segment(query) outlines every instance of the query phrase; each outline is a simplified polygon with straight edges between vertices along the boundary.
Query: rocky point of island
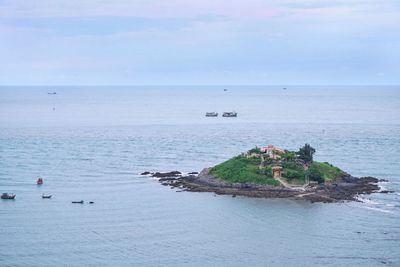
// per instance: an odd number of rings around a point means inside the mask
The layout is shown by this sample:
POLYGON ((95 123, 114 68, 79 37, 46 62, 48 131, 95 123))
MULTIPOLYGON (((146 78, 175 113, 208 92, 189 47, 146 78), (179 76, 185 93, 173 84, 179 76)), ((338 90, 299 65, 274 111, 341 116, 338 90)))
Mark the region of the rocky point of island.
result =
POLYGON ((219 194, 228 194, 234 196, 238 195, 251 197, 272 198, 290 198, 305 199, 314 202, 334 202, 348 200, 357 200, 357 194, 368 194, 377 192, 388 193, 387 191, 381 191, 378 182, 383 181, 373 177, 354 177, 327 162, 320 162, 312 160, 316 150, 307 143, 297 151, 286 150, 270 145, 260 148, 256 147, 213 167, 203 169, 199 174, 190 172, 187 176, 183 176, 177 171, 166 173, 152 173, 146 172, 142 174, 158 177, 161 184, 177 188, 181 191, 212 192, 219 194))

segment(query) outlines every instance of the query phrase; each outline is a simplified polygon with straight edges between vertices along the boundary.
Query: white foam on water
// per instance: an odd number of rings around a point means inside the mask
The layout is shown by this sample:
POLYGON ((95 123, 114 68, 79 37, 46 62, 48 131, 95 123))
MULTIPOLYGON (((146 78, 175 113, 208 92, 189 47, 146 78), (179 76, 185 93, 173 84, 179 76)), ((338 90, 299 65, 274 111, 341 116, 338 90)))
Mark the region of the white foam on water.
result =
POLYGON ((380 190, 379 188, 379 192, 388 190, 388 189, 380 184, 379 183, 380 190))
POLYGON ((361 202, 361 204, 356 206, 363 209, 365 209, 372 210, 386 213, 395 214, 395 213, 392 209, 396 207, 396 205, 392 203, 384 203, 378 202, 369 198, 366 198, 361 196, 357 196, 356 199, 361 202), (383 207, 387 207, 386 209, 383 207))
POLYGON ((386 213, 395 214, 393 211, 388 210, 380 208, 367 206, 361 206, 362 208, 375 211, 386 213))
POLYGON ((361 196, 357 196, 355 197, 356 199, 357 200, 365 204, 374 205, 382 205, 382 203, 379 203, 368 198, 365 198, 361 196))

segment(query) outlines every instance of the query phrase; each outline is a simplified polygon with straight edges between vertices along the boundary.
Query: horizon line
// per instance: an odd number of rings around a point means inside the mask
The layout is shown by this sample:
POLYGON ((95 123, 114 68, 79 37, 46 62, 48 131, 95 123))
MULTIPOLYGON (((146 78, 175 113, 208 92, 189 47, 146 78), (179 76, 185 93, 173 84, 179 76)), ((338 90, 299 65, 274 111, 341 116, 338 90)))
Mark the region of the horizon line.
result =
POLYGON ((153 86, 281 86, 285 87, 292 86, 339 86, 337 87, 344 86, 400 86, 400 84, 0 84, 0 87, 48 87, 52 86, 63 87, 102 87, 113 86, 124 87, 153 86))

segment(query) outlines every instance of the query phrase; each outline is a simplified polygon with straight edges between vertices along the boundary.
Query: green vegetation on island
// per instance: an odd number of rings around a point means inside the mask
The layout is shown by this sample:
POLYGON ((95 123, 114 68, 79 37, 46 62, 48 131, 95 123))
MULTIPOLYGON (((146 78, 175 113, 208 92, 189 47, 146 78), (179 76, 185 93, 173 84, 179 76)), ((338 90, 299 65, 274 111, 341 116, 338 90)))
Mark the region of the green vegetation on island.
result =
POLYGON ((312 181, 320 183, 327 181, 332 181, 345 173, 338 168, 326 162, 318 162, 313 160, 313 156, 316 150, 308 144, 306 144, 297 151, 291 151, 285 150, 269 145, 263 148, 257 147, 230 159, 210 169, 210 174, 221 179, 234 183, 243 183, 266 184, 270 185, 291 184, 303 185, 312 181))
POLYGON ((261 158, 251 157, 248 158, 244 156, 240 155, 228 160, 214 167, 210 170, 210 174, 227 181, 234 183, 251 183, 262 184, 279 185, 280 183, 272 177, 272 172, 270 168, 266 167, 264 171, 259 171, 259 166, 261 163, 261 158))

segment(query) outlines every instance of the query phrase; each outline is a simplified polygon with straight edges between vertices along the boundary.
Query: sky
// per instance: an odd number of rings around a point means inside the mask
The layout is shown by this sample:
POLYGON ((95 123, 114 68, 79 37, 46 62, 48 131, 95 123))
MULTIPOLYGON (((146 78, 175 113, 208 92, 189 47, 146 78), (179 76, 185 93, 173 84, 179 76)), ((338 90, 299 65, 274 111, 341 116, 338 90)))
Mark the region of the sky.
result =
POLYGON ((375 85, 400 84, 400 0, 174 0, 0 0, 0 85, 220 85, 375 85))

